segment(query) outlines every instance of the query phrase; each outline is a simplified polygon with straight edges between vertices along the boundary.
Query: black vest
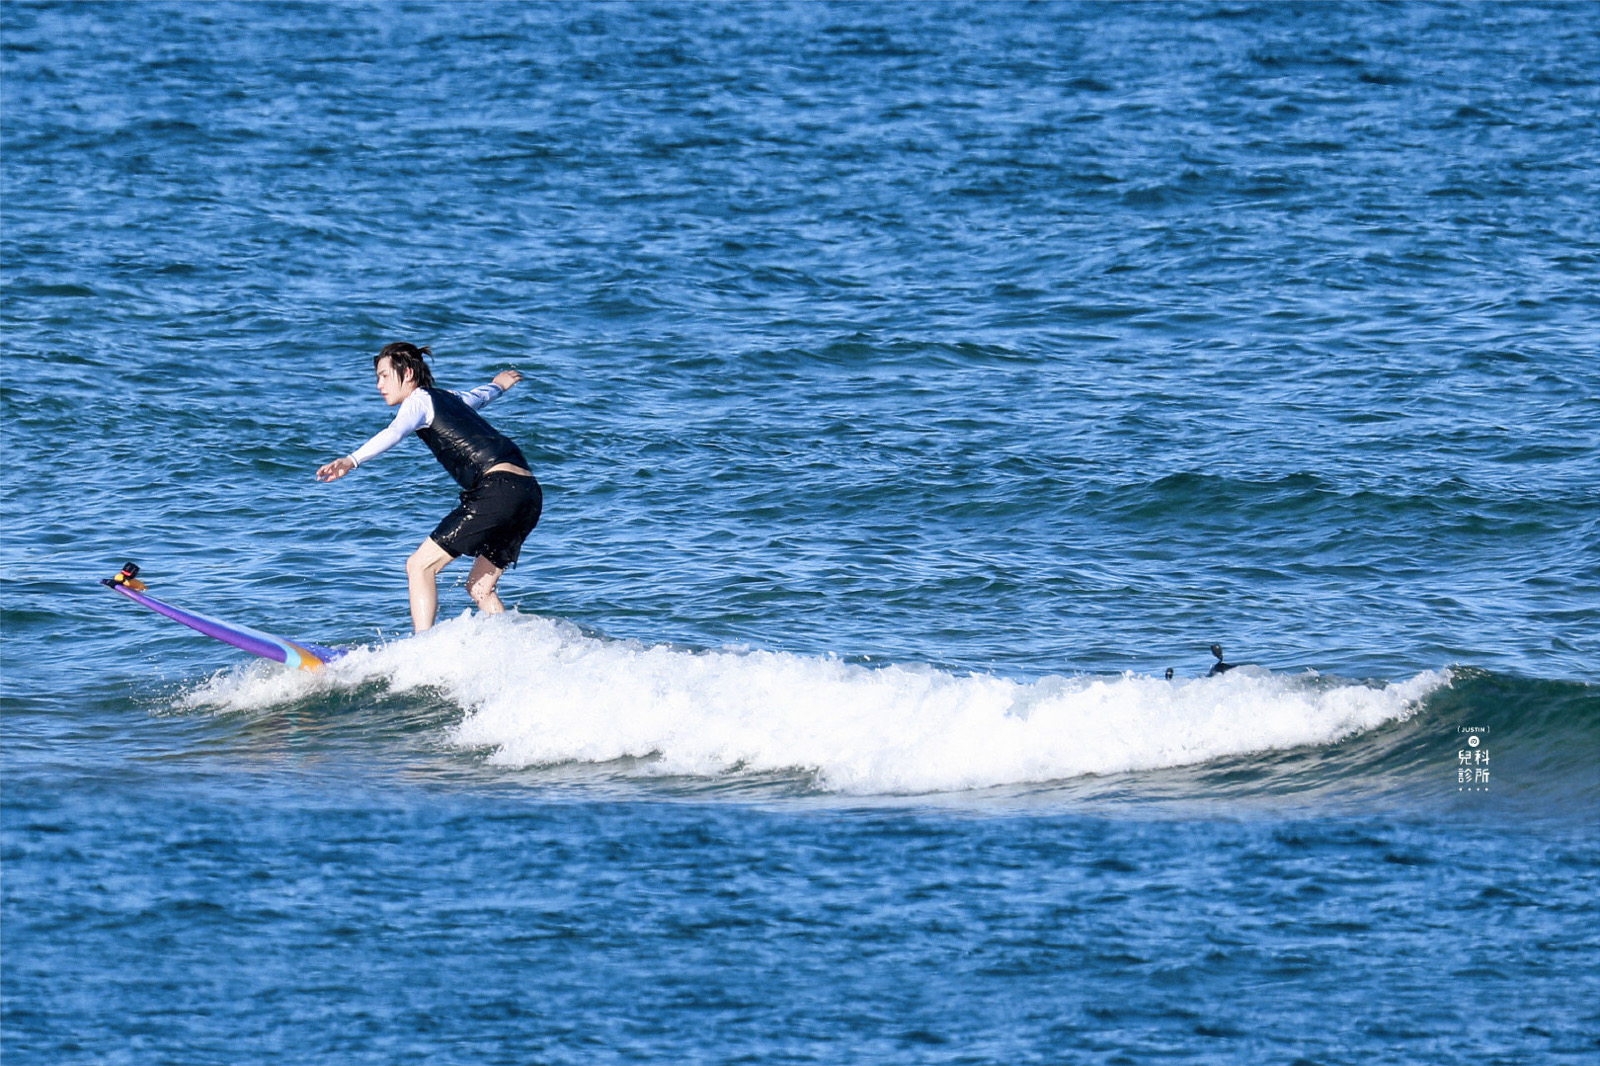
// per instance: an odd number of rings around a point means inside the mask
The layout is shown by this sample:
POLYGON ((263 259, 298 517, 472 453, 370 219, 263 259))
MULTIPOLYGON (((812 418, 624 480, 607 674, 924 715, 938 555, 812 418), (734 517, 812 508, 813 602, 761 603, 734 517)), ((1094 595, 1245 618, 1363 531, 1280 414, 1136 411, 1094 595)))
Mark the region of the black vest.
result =
POLYGON ((453 478, 465 489, 472 489, 490 468, 501 463, 510 463, 527 470, 528 462, 516 444, 495 429, 453 392, 430 387, 426 391, 433 401, 434 416, 431 424, 415 431, 453 478))

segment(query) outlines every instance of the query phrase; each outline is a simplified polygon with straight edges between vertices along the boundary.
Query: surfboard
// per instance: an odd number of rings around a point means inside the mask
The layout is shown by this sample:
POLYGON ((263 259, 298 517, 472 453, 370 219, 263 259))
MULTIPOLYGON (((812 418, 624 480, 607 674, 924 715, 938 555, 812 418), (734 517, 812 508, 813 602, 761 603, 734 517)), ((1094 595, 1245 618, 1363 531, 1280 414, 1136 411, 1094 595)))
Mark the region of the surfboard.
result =
POLYGON ((316 670, 346 654, 346 650, 330 648, 310 642, 289 640, 259 630, 180 609, 148 594, 146 585, 138 579, 139 567, 130 562, 113 578, 102 579, 101 583, 124 595, 138 604, 209 637, 263 658, 283 663, 293 669, 316 670))

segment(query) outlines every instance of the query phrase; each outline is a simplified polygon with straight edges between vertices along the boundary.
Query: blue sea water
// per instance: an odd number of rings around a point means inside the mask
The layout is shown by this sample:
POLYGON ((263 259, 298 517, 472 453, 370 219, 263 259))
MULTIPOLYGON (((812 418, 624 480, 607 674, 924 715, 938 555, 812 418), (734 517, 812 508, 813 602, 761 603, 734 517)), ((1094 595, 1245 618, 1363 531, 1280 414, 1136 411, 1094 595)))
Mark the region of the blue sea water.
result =
POLYGON ((1593 1063, 1600 1046, 1600 8, 1593 4, 8 4, 0 5, 0 551, 4 614, 0 667, 0 1046, 8 1063, 1593 1063), (512 615, 470 617, 461 564, 446 572, 441 626, 411 638, 401 562, 455 501, 448 478, 414 442, 327 486, 311 473, 387 424, 370 359, 393 339, 431 345, 440 382, 467 388, 510 366, 527 379, 485 413, 522 444, 546 490, 545 516, 501 588, 512 615), (324 672, 292 675, 142 611, 96 584, 130 558, 172 603, 353 651, 324 672), (1249 668, 1206 679, 1212 642, 1249 668))

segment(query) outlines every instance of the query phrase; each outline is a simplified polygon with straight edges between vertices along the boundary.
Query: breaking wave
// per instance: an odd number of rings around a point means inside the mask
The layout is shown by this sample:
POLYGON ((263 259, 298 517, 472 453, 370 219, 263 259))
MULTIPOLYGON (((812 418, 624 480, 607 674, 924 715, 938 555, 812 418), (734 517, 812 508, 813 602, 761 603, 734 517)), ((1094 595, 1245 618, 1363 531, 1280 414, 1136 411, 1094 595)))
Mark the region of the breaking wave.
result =
POLYGON ((1430 696, 1452 685, 1450 671, 1427 671, 1400 682, 1362 683, 1307 674, 1286 676, 1246 667, 1216 678, 1171 681, 1147 676, 1053 676, 1030 682, 909 665, 867 666, 836 659, 769 651, 701 650, 600 637, 558 619, 510 614, 449 620, 422 636, 359 650, 314 676, 259 665, 219 675, 183 697, 186 709, 250 710, 376 684, 393 693, 434 691, 462 711, 447 729, 448 744, 484 753, 491 766, 521 768, 634 759, 647 774, 713 776, 735 773, 803 772, 826 791, 859 795, 943 792, 1191 766, 1248 754, 1325 746, 1412 717, 1430 696))

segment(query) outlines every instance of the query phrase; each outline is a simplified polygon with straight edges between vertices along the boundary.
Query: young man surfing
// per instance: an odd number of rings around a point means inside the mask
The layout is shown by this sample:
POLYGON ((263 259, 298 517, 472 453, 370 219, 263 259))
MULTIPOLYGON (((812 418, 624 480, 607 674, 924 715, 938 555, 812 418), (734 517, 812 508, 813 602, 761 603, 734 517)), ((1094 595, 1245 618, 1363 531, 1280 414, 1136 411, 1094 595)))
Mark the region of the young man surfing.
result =
POLYGON ((400 407, 391 425, 350 454, 319 467, 316 479, 327 483, 343 477, 415 433, 463 489, 459 504, 406 561, 410 606, 415 632, 431 629, 438 609, 437 573, 462 554, 476 556, 467 584, 470 595, 484 613, 502 613, 505 608, 495 592, 499 578, 518 558, 523 540, 538 522, 542 508, 542 491, 517 445, 486 422, 476 411, 522 380, 518 370, 502 371, 491 383, 463 393, 436 388, 424 357, 431 349, 399 341, 385 347, 374 360, 378 390, 387 405, 400 407))

